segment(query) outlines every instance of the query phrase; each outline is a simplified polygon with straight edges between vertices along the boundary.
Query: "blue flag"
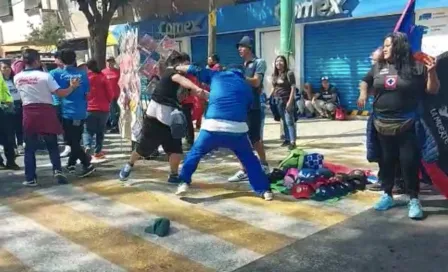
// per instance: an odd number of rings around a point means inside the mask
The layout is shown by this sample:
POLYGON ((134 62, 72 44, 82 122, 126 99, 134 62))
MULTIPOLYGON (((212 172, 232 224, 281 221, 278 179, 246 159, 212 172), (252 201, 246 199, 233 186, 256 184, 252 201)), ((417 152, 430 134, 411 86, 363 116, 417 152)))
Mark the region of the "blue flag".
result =
POLYGON ((400 18, 395 27, 394 32, 398 32, 407 33, 409 41, 411 45, 412 51, 415 53, 421 51, 422 41, 424 30, 423 26, 415 26, 415 8, 416 0, 409 0, 404 11, 400 18))

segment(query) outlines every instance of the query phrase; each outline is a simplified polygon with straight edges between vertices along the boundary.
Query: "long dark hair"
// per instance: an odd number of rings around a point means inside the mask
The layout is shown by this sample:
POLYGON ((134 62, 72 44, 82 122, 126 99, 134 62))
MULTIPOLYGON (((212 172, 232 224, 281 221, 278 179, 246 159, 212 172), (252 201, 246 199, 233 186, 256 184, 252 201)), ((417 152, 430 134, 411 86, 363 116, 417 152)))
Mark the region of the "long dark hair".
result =
MULTIPOLYGON (((414 67, 415 67, 415 63, 412 52, 411 46, 407 36, 405 33, 398 32, 394 32, 387 35, 385 38, 386 39, 390 38, 392 43, 392 52, 391 59, 388 61, 393 63, 399 75, 405 78, 409 78, 412 76, 414 67)), ((381 67, 385 65, 386 60, 380 60, 381 67)))
POLYGON ((280 55, 276 57, 274 63, 274 72, 272 76, 274 83, 281 75, 282 79, 285 79, 289 69, 288 66, 288 64, 285 56, 281 55, 280 55), (276 63, 279 58, 283 60, 284 64, 284 70, 281 74, 277 67, 276 63))
POLYGON ((13 70, 12 69, 11 65, 9 63, 2 61, 0 63, 0 67, 1 65, 5 65, 10 68, 11 71, 10 74, 9 78, 5 78, 3 74, 4 81, 5 80, 12 80, 14 79, 14 75, 15 75, 13 70))

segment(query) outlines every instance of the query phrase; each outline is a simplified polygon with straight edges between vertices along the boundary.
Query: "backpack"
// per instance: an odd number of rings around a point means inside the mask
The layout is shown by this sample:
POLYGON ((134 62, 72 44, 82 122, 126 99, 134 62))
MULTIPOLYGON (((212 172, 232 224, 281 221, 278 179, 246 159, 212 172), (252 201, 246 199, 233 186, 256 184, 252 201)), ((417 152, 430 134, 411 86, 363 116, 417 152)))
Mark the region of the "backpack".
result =
POLYGON ((279 168, 285 170, 292 168, 302 169, 304 161, 304 159, 307 154, 304 150, 297 148, 295 149, 290 151, 289 155, 279 164, 279 168))
POLYGON ((335 119, 341 121, 346 120, 346 116, 345 112, 341 107, 337 107, 335 113, 335 119))

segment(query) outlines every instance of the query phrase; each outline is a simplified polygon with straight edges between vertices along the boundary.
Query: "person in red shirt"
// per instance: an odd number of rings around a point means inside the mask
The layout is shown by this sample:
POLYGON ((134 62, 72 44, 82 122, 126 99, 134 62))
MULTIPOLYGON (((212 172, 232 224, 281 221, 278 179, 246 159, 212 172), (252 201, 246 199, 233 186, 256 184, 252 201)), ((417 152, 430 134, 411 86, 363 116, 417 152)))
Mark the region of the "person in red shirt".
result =
POLYGON ((222 68, 219 62, 220 62, 220 59, 218 55, 216 54, 212 54, 212 55, 208 57, 207 64, 207 68, 216 71, 221 71, 222 69, 222 68))
POLYGON ((98 63, 94 60, 89 60, 86 65, 88 69, 88 77, 90 86, 90 90, 87 96, 88 107, 87 108, 88 113, 85 125, 85 130, 83 136, 83 142, 86 149, 86 153, 90 154, 92 149, 93 141, 93 137, 96 136, 96 144, 95 144, 93 157, 97 159, 103 159, 105 156, 102 150, 107 121, 108 120, 111 103, 115 97, 114 90, 110 88, 105 75, 99 70, 98 63))
POLYGON ((105 75, 110 89, 113 90, 114 96, 111 105, 110 110, 109 123, 112 133, 118 133, 118 124, 120 113, 120 109, 117 102, 120 94, 120 89, 118 84, 120 77, 120 69, 116 68, 117 64, 114 57, 111 56, 106 59, 106 68, 101 71, 105 75))

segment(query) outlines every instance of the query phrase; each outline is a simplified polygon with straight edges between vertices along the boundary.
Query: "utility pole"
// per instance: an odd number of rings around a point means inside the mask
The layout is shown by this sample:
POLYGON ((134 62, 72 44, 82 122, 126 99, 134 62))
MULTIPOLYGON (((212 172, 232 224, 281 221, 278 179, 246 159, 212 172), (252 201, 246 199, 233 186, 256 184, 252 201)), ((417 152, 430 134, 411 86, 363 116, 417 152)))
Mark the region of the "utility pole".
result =
POLYGON ((295 22, 294 13, 295 7, 294 9, 295 0, 280 0, 280 39, 281 45, 280 43, 281 54, 285 56, 292 68, 294 60, 295 36, 295 22))
POLYGON ((209 4, 208 27, 208 56, 210 56, 216 52, 216 26, 217 22, 215 4, 215 0, 209 0, 209 4))

